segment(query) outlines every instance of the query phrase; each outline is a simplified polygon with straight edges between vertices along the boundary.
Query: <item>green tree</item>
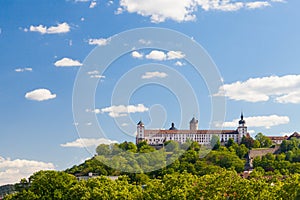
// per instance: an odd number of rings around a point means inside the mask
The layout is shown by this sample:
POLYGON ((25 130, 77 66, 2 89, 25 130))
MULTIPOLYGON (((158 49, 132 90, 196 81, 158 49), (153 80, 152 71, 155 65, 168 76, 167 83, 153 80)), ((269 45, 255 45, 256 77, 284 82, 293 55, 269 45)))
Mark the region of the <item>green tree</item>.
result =
POLYGON ((252 149, 254 146, 254 142, 255 142, 253 138, 251 137, 249 137, 243 136, 241 142, 241 144, 244 144, 248 149, 252 149))
POLYGON ((179 147, 179 143, 175 141, 171 140, 168 140, 170 141, 167 141, 164 143, 164 147, 167 152, 174 152, 178 151, 179 147))
POLYGON ((220 140, 219 136, 215 135, 213 135, 211 139, 210 144, 213 150, 216 150, 220 148, 221 146, 220 140))
POLYGON ((99 156, 100 155, 106 156, 110 154, 111 154, 111 150, 109 146, 109 145, 104 144, 100 144, 98 147, 97 145, 96 152, 99 156))
POLYGON ((261 133, 258 133, 255 137, 256 140, 259 141, 260 145, 260 147, 269 147, 273 144, 272 143, 271 139, 267 137, 261 133))

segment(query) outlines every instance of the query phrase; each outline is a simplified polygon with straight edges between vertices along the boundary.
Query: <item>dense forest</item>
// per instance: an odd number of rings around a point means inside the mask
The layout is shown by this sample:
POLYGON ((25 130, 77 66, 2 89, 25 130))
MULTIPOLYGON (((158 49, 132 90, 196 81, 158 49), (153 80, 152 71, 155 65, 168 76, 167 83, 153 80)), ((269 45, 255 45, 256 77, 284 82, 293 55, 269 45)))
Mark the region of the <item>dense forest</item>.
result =
POLYGON ((254 138, 243 138, 240 145, 231 140, 224 145, 219 142, 213 143, 211 151, 207 151, 197 143, 192 141, 182 144, 172 141, 166 142, 164 147, 158 150, 150 146, 145 142, 136 145, 131 142, 125 142, 120 144, 106 145, 101 144, 96 148, 97 155, 81 164, 61 172, 55 171, 41 171, 34 174, 28 180, 22 179, 20 183, 16 184, 16 193, 6 196, 5 199, 130 199, 300 199, 300 140, 294 138, 283 141, 276 153, 254 158, 252 172, 245 177, 244 170, 248 155, 249 149, 275 147, 267 137, 260 133, 254 138), (76 176, 87 176, 91 172, 100 176, 78 181, 76 176), (162 167, 154 171, 147 169, 147 165, 162 167), (117 180, 111 180, 106 176, 118 176, 117 180), (130 173, 134 168, 139 173, 130 173), (114 168, 108 166, 115 166, 114 168))

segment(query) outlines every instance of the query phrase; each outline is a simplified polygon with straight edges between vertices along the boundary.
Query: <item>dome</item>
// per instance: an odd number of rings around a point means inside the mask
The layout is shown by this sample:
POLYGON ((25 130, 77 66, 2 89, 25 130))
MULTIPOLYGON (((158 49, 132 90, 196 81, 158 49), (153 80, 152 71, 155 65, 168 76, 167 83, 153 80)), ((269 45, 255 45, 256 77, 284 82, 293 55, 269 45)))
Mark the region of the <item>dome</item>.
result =
POLYGON ((142 126, 144 126, 143 122, 140 120, 137 125, 142 126))
POLYGON ((198 119, 197 121, 195 118, 194 116, 190 122, 191 123, 198 123, 198 119))
POLYGON ((172 123, 170 128, 168 129, 171 130, 178 130, 175 128, 175 124, 173 123, 172 123))
POLYGON ((245 120, 243 118, 243 113, 241 113, 241 119, 239 120, 239 124, 245 124, 245 120))

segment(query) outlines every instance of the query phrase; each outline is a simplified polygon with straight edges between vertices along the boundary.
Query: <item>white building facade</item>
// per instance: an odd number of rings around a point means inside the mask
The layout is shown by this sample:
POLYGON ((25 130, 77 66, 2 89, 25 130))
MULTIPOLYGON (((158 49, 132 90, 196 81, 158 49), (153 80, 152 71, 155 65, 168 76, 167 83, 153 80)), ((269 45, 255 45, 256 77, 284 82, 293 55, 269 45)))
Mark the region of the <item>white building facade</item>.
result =
POLYGON ((248 136, 246 124, 243 118, 243 114, 241 114, 241 119, 239 120, 239 124, 236 130, 198 130, 198 121, 194 117, 190 122, 190 130, 177 130, 175 127, 174 122, 169 130, 150 130, 146 129, 142 121, 137 124, 137 129, 136 144, 142 141, 146 141, 149 145, 156 146, 161 146, 165 142, 171 140, 176 141, 180 143, 183 143, 187 141, 195 141, 202 145, 210 144, 210 142, 214 134, 220 138, 220 142, 225 143, 231 138, 236 142, 240 143, 243 136, 248 136))

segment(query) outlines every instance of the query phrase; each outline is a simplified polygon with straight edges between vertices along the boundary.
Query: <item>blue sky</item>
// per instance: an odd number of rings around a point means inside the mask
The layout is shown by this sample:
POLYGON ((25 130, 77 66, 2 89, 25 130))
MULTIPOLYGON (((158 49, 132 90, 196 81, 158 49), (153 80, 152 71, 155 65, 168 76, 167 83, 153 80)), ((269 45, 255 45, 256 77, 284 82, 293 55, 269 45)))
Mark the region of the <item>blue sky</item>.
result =
MULTIPOLYGON (((300 102, 300 89, 299 46, 300 42, 299 11, 300 1, 268 0, 264 1, 248 0, 233 1, 171 0, 158 1, 130 0, 111 1, 97 0, 35 1, 5 0, 0 2, 0 102, 2 114, 0 118, 1 124, 0 156, 0 184, 15 182, 21 177, 25 177, 40 169, 64 169, 81 162, 92 155, 96 144, 128 140, 134 141, 131 131, 135 129, 135 123, 142 118, 148 128, 168 128, 172 121, 180 128, 187 129, 189 119, 195 116, 199 119, 199 128, 206 129, 211 126, 211 96, 226 99, 226 114, 225 121, 214 128, 234 129, 242 109, 252 136, 259 132, 269 135, 285 135, 299 130, 300 113, 296 112, 300 102), (84 71, 85 63, 93 49, 106 47, 113 43, 114 36, 128 30, 142 27, 154 27, 165 28, 180 32, 200 44, 207 52, 215 64, 224 82, 224 87, 214 94, 210 94, 203 79, 185 59, 185 53, 178 50, 166 51, 151 48, 132 51, 117 58, 102 75, 99 69, 87 70, 88 77, 97 84, 94 107, 87 107, 84 112, 88 115, 96 116, 106 138, 77 133, 76 127, 83 126, 87 131, 96 124, 88 121, 76 122, 73 118, 72 101, 73 89, 80 71, 84 71), (182 117, 179 98, 167 87, 156 84, 145 85, 135 90, 127 104, 112 104, 113 89, 124 76, 133 69, 144 70, 135 72, 137 83, 156 82, 164 81, 174 76, 170 73, 182 75, 194 91, 199 104, 199 110, 189 111, 190 116, 182 117), (90 151, 83 148, 82 141, 88 146, 90 151), (122 117, 129 117, 130 121, 124 121, 122 117)), ((173 86, 180 90, 181 83, 174 81, 173 86)), ((150 41, 140 41, 146 43, 150 41)))

